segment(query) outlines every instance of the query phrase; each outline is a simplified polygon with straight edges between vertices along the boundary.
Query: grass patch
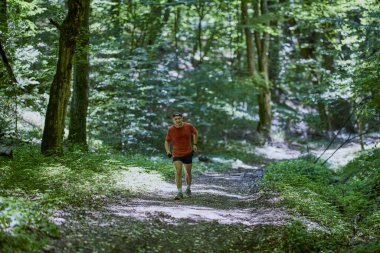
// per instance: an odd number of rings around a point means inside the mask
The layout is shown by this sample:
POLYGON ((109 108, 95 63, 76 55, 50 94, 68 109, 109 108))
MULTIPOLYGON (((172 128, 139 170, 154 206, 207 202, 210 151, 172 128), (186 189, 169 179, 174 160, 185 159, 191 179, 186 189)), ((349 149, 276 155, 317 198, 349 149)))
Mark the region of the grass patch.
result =
POLYGON ((210 143, 204 147, 203 154, 210 156, 221 157, 227 159, 238 159, 248 164, 262 163, 266 161, 264 157, 253 152, 255 146, 245 141, 235 141, 229 140, 231 141, 220 141, 216 143, 210 143))
POLYGON ((305 251, 322 251, 326 250, 341 251, 342 247, 353 252, 357 249, 362 248, 375 248, 379 239, 379 213, 379 193, 378 188, 380 166, 379 149, 363 155, 336 172, 320 164, 311 162, 312 160, 303 159, 273 163, 267 167, 263 181, 263 187, 269 190, 279 192, 284 198, 283 204, 291 208, 297 214, 317 223, 319 227, 315 229, 301 229, 302 224, 296 222, 290 226, 299 227, 296 229, 288 228, 300 243, 295 243, 295 248, 287 248, 291 251, 300 252, 297 245, 303 245, 305 251), (310 247, 317 244, 310 242, 321 242, 317 248, 310 247))

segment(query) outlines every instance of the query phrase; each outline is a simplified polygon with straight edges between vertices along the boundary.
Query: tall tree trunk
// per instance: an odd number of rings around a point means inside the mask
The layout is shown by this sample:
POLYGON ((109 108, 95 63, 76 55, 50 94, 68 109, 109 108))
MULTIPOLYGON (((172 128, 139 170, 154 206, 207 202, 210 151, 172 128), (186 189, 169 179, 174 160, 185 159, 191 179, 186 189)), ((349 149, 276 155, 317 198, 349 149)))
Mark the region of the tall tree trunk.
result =
POLYGON ((177 7, 176 7, 174 23, 174 41, 176 60, 176 69, 179 70, 179 64, 178 49, 179 45, 178 35, 180 26, 181 16, 181 7, 179 6, 177 7))
POLYGON ((195 66, 202 62, 203 59, 202 54, 202 35, 203 31, 202 22, 205 16, 205 3, 203 2, 198 1, 196 6, 196 11, 198 15, 198 22, 196 36, 196 40, 194 45, 193 50, 192 64, 195 66), (195 57, 198 52, 199 56, 199 60, 196 60, 195 57))
POLYGON ((359 136, 359 141, 361 148, 361 150, 364 150, 365 149, 363 139, 363 119, 362 114, 361 116, 358 112, 357 115, 357 121, 359 136))
POLYGON ((8 28, 7 7, 7 0, 0 0, 0 27, 1 37, 5 38, 4 34, 5 36, 8 32, 8 28))
MULTIPOLYGON (((318 40, 317 33, 313 32, 305 38, 299 38, 299 44, 301 57, 305 59, 311 59, 315 58, 314 54, 315 50, 314 46, 318 40)), ((322 100, 318 98, 316 105, 319 115, 321 123, 321 129, 327 131, 327 134, 331 137, 332 126, 328 115, 328 111, 325 105, 322 100)), ((319 94, 321 95, 320 86, 320 77, 317 72, 315 66, 311 66, 310 77, 310 81, 319 94)), ((300 34, 303 31, 299 31, 300 34)))
POLYGON ((163 9, 160 3, 150 4, 151 11, 150 12, 149 19, 149 24, 147 24, 149 28, 147 34, 146 45, 150 46, 154 44, 157 38, 157 37, 160 33, 161 29, 163 25, 162 14, 162 9, 163 9))
POLYGON ((175 49, 178 50, 178 34, 180 25, 181 17, 181 8, 179 5, 176 9, 175 13, 174 28, 174 35, 175 45, 175 49))
POLYGON ((89 59, 89 24, 90 4, 90 0, 84 0, 84 18, 81 26, 80 38, 75 56, 74 67, 74 72, 73 93, 71 98, 70 113, 69 135, 68 138, 69 142, 73 144, 79 144, 85 149, 87 149, 86 121, 87 115, 89 91, 89 72, 90 68, 89 59))
POLYGON ((121 0, 112 0, 112 6, 110 11, 110 15, 115 18, 112 19, 113 26, 112 27, 113 33, 117 39, 117 40, 121 41, 120 40, 122 32, 121 21, 121 12, 122 4, 123 4, 121 0))
POLYGON ((77 38, 80 32, 81 24, 83 17, 85 2, 84 0, 68 0, 67 4, 68 8, 67 16, 61 25, 51 19, 51 21, 59 30, 60 34, 59 43, 59 52, 56 72, 50 90, 50 95, 46 115, 42 141, 41 146, 41 152, 45 155, 63 154, 64 123, 68 100, 70 96, 70 84, 72 68, 72 61, 75 51, 75 47, 77 42, 77 38))
MULTIPOLYGON (((269 33, 265 32, 261 34, 255 31, 255 40, 257 49, 258 59, 258 71, 261 76, 262 80, 259 86, 260 91, 258 96, 259 114, 259 122, 257 128, 257 130, 267 138, 270 138, 271 132, 271 123, 272 119, 271 108, 271 91, 269 86, 268 63, 269 37, 269 33)), ((268 14, 268 9, 267 0, 257 0, 254 8, 256 17, 268 14)), ((264 25, 269 26, 269 21, 264 25)))
POLYGON ((150 46, 154 44, 157 38, 160 34, 162 29, 169 19, 171 10, 170 5, 171 4, 173 0, 167 0, 167 5, 163 10, 162 5, 163 4, 156 4, 151 7, 151 17, 152 19, 151 24, 150 31, 148 35, 147 44, 148 45, 150 46))
POLYGON ((249 75, 254 75, 256 71, 255 60, 255 58, 253 46, 253 40, 251 30, 249 27, 249 23, 248 22, 249 18, 248 11, 247 0, 241 0, 241 21, 244 28, 243 28, 245 36, 246 48, 248 70, 249 75))

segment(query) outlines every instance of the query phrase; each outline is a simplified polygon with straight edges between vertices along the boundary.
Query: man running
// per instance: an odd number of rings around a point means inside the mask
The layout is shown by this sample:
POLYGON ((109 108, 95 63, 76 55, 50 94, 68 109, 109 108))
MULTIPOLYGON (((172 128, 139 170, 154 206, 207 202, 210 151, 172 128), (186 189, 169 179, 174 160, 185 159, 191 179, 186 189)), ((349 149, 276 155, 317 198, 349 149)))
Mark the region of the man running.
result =
POLYGON ((171 116, 174 124, 168 128, 167 134, 165 140, 165 149, 167 154, 169 158, 173 157, 173 164, 176 172, 175 177, 176 184, 178 191, 177 195, 175 196, 175 200, 179 200, 183 198, 182 187, 182 164, 185 168, 185 176, 187 187, 185 193, 188 197, 191 197, 191 188, 190 190, 192 179, 191 173, 192 165, 192 160, 193 152, 197 152, 197 146, 198 134, 197 130, 193 125, 189 123, 183 122, 183 118, 182 113, 175 113, 171 116), (171 142, 173 145, 172 153, 170 150, 170 146, 171 142), (190 143, 192 138, 193 144, 190 143))

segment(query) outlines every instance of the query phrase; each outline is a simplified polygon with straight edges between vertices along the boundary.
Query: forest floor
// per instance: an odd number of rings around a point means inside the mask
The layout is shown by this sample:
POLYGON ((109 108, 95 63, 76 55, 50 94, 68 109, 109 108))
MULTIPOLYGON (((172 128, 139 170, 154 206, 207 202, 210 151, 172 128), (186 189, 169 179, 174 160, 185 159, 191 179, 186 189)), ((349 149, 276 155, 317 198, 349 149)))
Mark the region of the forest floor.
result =
MULTIPOLYGON (((265 253, 265 246, 259 244, 270 243, 271 237, 276 229, 290 223, 296 217, 278 203, 282 201, 273 193, 264 192, 260 191, 259 184, 264 174, 265 164, 250 165, 239 163, 231 168, 222 172, 194 170, 193 174, 192 197, 178 201, 174 200, 176 189, 174 182, 174 170, 172 182, 165 181, 159 173, 148 173, 141 167, 127 167, 119 173, 117 181, 117 188, 128 190, 128 194, 115 194, 100 205, 95 208, 83 207, 70 207, 55 213, 54 222, 60 226, 61 237, 45 250, 55 252, 251 252, 257 250, 265 253)), ((261 147, 262 154, 266 155, 269 161, 287 158, 298 158, 301 154, 298 150, 278 145, 267 147, 261 147)), ((351 144, 339 151, 351 155, 343 156, 338 153, 335 158, 341 163, 345 163, 354 158, 352 154, 357 148, 356 144, 351 144)), ((317 228, 319 225, 298 216, 308 228, 317 228)), ((326 155, 331 154, 334 149, 330 149, 326 155)))
POLYGON ((223 252, 228 251, 239 252, 255 248, 250 244, 255 240, 248 240, 247 233, 254 234, 254 230, 262 225, 279 226, 286 224, 291 217, 286 211, 275 205, 277 199, 262 192, 257 191, 259 183, 263 175, 263 167, 243 165, 220 173, 195 171, 193 177, 192 198, 185 197, 182 201, 174 200, 176 186, 174 184, 162 180, 158 174, 146 174, 142 168, 136 167, 130 167, 119 175, 119 186, 124 186, 130 190, 129 196, 115 196, 107 201, 104 206, 100 206, 95 209, 68 209, 55 214, 54 222, 60 224, 62 235, 51 248, 56 252, 206 252, 223 252))

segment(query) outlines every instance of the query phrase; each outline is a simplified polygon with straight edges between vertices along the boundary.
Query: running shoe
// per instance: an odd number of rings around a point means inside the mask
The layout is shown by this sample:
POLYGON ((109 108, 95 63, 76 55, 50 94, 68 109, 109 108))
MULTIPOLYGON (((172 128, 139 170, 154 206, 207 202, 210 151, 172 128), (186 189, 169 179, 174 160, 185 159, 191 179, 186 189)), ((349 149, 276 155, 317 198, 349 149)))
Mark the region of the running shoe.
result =
POLYGON ((184 198, 183 195, 183 193, 178 193, 175 197, 174 199, 176 200, 180 200, 184 198))
POLYGON ((189 197, 191 197, 191 190, 190 189, 186 189, 185 194, 189 197))

